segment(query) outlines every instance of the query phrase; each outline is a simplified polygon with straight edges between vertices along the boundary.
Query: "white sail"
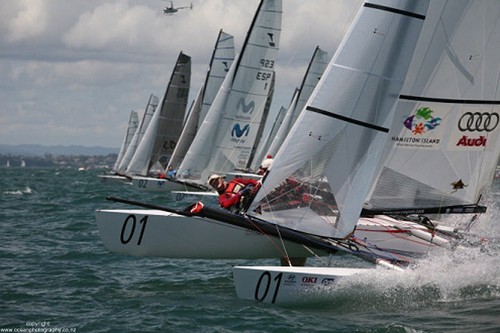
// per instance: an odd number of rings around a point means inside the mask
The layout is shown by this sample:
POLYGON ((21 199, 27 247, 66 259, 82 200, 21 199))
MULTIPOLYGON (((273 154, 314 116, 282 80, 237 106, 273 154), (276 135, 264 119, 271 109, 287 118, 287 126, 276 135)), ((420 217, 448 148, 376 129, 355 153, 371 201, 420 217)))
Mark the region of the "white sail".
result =
POLYGON ((233 36, 220 30, 217 39, 208 68, 206 77, 191 108, 187 119, 168 165, 172 165, 177 170, 191 144, 199 127, 203 121, 209 108, 212 104, 219 89, 234 59, 235 55, 234 40, 233 36))
POLYGON ((261 139, 263 135, 269 114, 274 94, 275 83, 276 77, 276 72, 272 72, 271 86, 268 92, 268 97, 265 104, 260 123, 257 133, 255 135, 255 140, 252 146, 251 151, 250 157, 247 162, 246 171, 256 170, 260 164, 263 159, 258 156, 256 156, 258 147, 265 143, 261 139))
POLYGON ((166 164, 170 158, 181 132, 185 114, 189 90, 191 71, 191 58, 185 54, 181 52, 178 58, 165 93, 160 101, 158 105, 158 109, 154 114, 144 136, 137 149, 142 154, 149 157, 146 161, 135 156, 132 159, 127 169, 127 174, 140 175, 146 176, 151 168, 160 163, 164 170, 166 164))
POLYGON ((113 171, 117 171, 121 161, 125 155, 126 151, 129 146, 132 139, 139 125, 139 120, 137 112, 133 111, 131 111, 130 115, 127 129, 126 134, 122 142, 122 144, 118 155, 113 168, 113 171))
MULTIPOLYGON (((287 109, 282 106, 278 112, 266 138, 260 146, 257 154, 253 161, 252 168, 254 170, 258 168, 260 164, 265 158, 266 154, 269 150, 269 148, 273 142, 276 137, 278 132, 282 125, 287 113, 287 109)), ((295 90, 298 91, 298 89, 295 90)))
POLYGON ((439 24, 425 26, 422 34, 429 39, 420 50, 417 45, 416 58, 413 62, 399 102, 394 124, 389 135, 389 154, 368 204, 370 209, 413 209, 417 212, 422 208, 443 207, 443 213, 450 212, 445 206, 475 204, 488 188, 492 180, 500 153, 500 87, 499 83, 500 45, 500 7, 498 1, 464 1, 433 2, 429 10, 429 19, 439 20, 439 24), (443 6, 446 16, 432 17, 433 13, 440 12, 443 6))
POLYGON ((363 5, 308 102, 275 158, 274 165, 252 205, 251 210, 261 213, 264 219, 301 231, 329 237, 342 238, 353 232, 379 163, 384 142, 391 124, 398 96, 402 87, 427 11, 428 1, 368 1, 363 5))
POLYGON ((305 75, 299 89, 293 97, 284 120, 274 138, 267 151, 268 154, 275 156, 279 148, 282 144, 286 136, 297 119, 299 114, 303 109, 326 68, 328 63, 328 53, 319 48, 319 45, 315 50, 309 64, 305 75))
MULTIPOLYGON (((148 163, 149 159, 149 155, 144 157, 142 153, 136 151, 145 133, 147 128, 159 102, 158 98, 152 94, 150 96, 138 128, 135 133, 128 147, 124 156, 121 161, 119 166, 116 170, 117 173, 125 173, 130 164, 132 159, 137 152, 137 155, 136 161, 144 161, 143 164, 148 163)), ((138 167, 131 166, 131 171, 137 169, 141 169, 138 167)))
POLYGON ((246 168, 250 158, 261 124, 272 81, 274 66, 278 50, 281 28, 282 0, 261 0, 241 51, 234 62, 199 130, 179 169, 178 178, 205 184, 208 175, 212 172, 224 172, 240 168, 246 168))

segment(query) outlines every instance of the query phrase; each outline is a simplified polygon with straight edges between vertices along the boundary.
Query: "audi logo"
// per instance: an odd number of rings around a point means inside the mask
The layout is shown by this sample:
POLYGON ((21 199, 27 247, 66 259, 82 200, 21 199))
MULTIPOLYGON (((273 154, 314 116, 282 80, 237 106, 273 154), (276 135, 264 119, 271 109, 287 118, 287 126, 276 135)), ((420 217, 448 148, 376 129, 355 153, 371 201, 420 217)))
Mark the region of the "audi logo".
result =
POLYGON ((498 113, 478 112, 467 112, 461 116, 458 123, 458 127, 460 131, 468 131, 475 132, 473 131, 482 132, 490 132, 494 130, 498 125, 500 121, 500 117, 498 113))

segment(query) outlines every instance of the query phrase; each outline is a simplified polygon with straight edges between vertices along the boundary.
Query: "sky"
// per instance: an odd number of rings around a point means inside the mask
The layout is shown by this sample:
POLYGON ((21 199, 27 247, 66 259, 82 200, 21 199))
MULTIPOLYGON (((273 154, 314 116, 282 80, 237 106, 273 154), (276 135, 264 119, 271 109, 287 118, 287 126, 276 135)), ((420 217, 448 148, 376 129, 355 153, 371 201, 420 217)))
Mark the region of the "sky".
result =
MULTIPOLYGON (((0 144, 80 145, 119 148, 126 132, 130 111, 135 110, 142 116, 150 94, 163 96, 180 50, 190 56, 192 61, 192 73, 189 105, 203 81, 216 38, 220 29, 234 36, 236 49, 239 53, 260 0, 192 0, 193 8, 180 10, 175 15, 163 15, 163 9, 170 1, 157 0, 0 0, 0 144)), ((294 89, 300 84, 314 50, 317 45, 332 56, 361 4, 361 0, 283 0, 283 16, 280 48, 276 68, 277 75, 271 115, 289 103, 294 89)), ((190 5, 190 0, 176 0, 172 3, 177 7, 190 5)))

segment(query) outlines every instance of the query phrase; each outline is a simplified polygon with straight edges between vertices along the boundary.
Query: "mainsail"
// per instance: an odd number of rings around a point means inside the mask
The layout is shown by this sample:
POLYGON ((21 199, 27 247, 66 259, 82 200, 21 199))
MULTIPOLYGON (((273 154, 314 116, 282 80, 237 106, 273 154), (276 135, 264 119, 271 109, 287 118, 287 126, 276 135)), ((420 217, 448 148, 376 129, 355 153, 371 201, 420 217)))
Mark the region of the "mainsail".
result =
POLYGON ((269 154, 275 156, 279 148, 282 144, 286 136, 297 119, 299 114, 303 109, 324 72, 328 62, 328 53, 317 46, 310 61, 305 75, 299 89, 295 93, 286 115, 278 131, 267 152, 269 154))
POLYGON ((119 167, 120 163, 124 156, 136 131, 137 131, 139 124, 139 120, 137 112, 133 111, 131 111, 130 115, 126 134, 122 142, 122 144, 118 155, 113 168, 113 171, 117 171, 119 167))
POLYGON ((217 39, 208 68, 206 77, 191 108, 187 119, 177 144, 168 165, 172 165, 177 170, 187 152, 213 101, 235 57, 234 39, 232 35, 220 30, 217 39))
POLYGON ((220 89, 179 169, 178 178, 204 184, 211 172, 223 172, 247 168, 259 129, 263 125, 262 120, 269 95, 280 38, 282 9, 282 0, 261 0, 243 46, 242 50, 233 63, 220 89))
POLYGON ((185 114, 189 92, 191 69, 191 58, 182 52, 180 53, 166 90, 158 106, 158 110, 154 114, 143 138, 137 149, 139 151, 144 152, 145 156, 150 156, 148 161, 138 160, 134 156, 127 170, 127 174, 140 175, 147 175, 153 166, 161 163, 163 170, 170 158, 174 149, 181 132, 185 114))
POLYGON ((387 134, 393 118, 396 104, 426 15, 428 1, 368 1, 363 5, 308 102, 277 154, 274 164, 250 208, 252 213, 260 213, 262 218, 300 231, 328 237, 343 238, 350 234, 358 221, 362 207, 374 178, 387 134))
MULTIPOLYGON (((144 112, 138 128, 135 133, 127 149, 125 154, 120 163, 118 170, 121 173, 125 173, 133 157, 137 153, 137 148, 142 139, 149 124, 153 114, 158 104, 158 99, 155 95, 151 94, 149 98, 144 112)), ((149 163, 149 156, 139 157, 135 161, 144 161, 144 165, 145 164, 149 163)), ((134 171, 134 166, 130 169, 134 171)), ((141 168, 135 167, 136 170, 141 168)))
POLYGON ((451 210, 450 206, 471 205, 478 203, 480 196, 487 191, 493 177, 500 153, 500 72, 500 7, 497 1, 450 1, 431 3, 428 20, 439 20, 437 24, 428 24, 421 33, 427 38, 417 50, 398 103, 394 125, 389 133, 388 156, 366 207, 373 210, 424 213, 426 208, 441 208, 441 213, 464 212, 458 206, 451 210), (445 16, 433 17, 432 13, 443 11, 440 7, 444 7, 445 16))

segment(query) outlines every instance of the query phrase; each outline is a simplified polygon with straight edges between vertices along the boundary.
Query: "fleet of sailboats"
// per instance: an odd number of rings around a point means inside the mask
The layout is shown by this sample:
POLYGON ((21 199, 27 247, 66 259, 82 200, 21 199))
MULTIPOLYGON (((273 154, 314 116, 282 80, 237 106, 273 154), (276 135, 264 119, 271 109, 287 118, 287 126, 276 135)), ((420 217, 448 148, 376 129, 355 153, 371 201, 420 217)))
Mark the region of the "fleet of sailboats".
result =
POLYGON ((170 159, 177 142, 180 136, 189 94, 191 71, 191 58, 182 52, 180 52, 163 97, 160 101, 154 94, 150 95, 147 105, 140 123, 138 121, 138 116, 131 116, 126 136, 111 175, 101 175, 102 180, 113 179, 132 181, 138 177, 146 177, 152 173, 156 174, 163 172, 162 168, 157 166, 170 159))
POLYGON ((187 119, 183 125, 181 134, 169 160, 162 165, 163 169, 159 172, 169 176, 160 178, 156 175, 153 177, 133 177, 132 184, 134 187, 142 190, 157 190, 164 191, 187 190, 208 190, 203 184, 193 184, 189 182, 183 182, 174 177, 168 175, 167 170, 170 166, 175 170, 177 170, 192 144, 193 140, 203 123, 219 90, 231 67, 235 57, 234 39, 232 35, 220 30, 216 41, 205 79, 197 95, 196 99, 191 106, 187 119))
MULTIPOLYGON (((295 111, 284 117, 275 141, 260 150, 276 152, 274 163, 246 212, 238 214, 198 204, 182 210, 125 199, 109 199, 136 205, 142 209, 97 210, 96 220, 103 243, 113 252, 139 256, 163 256, 173 258, 286 258, 288 266, 234 267, 234 282, 239 298, 277 304, 300 300, 303 296, 340 279, 367 272, 371 269, 293 266, 294 259, 340 252, 351 254, 397 271, 434 247, 451 247, 453 239, 463 237, 466 231, 447 228, 423 214, 482 213, 486 208, 481 201, 493 179, 500 154, 498 69, 500 61, 499 6, 490 0, 469 0, 389 1, 365 1, 351 27, 329 64, 316 67, 307 97, 300 100, 298 92, 287 111, 295 111)), ((249 168, 256 153, 254 145, 270 94, 281 21, 282 0, 261 0, 247 39, 268 53, 261 54, 244 49, 231 68, 178 170, 178 178, 203 185, 211 172, 223 173, 249 168), (239 66, 262 79, 249 85, 238 74, 239 66), (233 116, 222 116, 212 111, 224 112, 223 105, 238 112, 233 116), (249 91, 257 99, 247 100, 241 91, 249 91), (205 142, 215 142, 214 148, 206 149, 205 142)))

